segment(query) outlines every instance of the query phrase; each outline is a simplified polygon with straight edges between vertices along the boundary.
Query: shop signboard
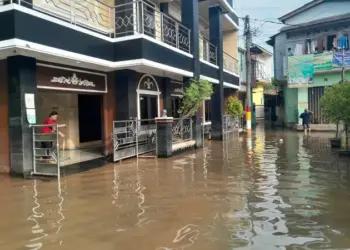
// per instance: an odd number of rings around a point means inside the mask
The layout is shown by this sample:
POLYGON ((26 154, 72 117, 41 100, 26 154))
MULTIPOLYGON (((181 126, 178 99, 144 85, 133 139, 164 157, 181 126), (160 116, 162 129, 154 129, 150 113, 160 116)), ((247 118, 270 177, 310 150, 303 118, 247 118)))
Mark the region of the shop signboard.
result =
POLYGON ((313 56, 311 53, 310 55, 296 56, 289 56, 288 59, 288 84, 311 84, 312 82, 314 70, 313 60, 313 56))
POLYGON ((170 84, 169 88, 170 90, 170 95, 175 96, 183 96, 184 92, 184 88, 182 83, 178 82, 173 82, 173 80, 170 84))
POLYGON ((84 92, 107 93, 107 78, 106 74, 75 69, 66 68, 52 65, 38 64, 37 71, 37 84, 38 88, 45 89, 66 90, 71 91, 84 92))
POLYGON ((336 52, 334 53, 333 62, 333 67, 342 67, 343 65, 343 56, 344 58, 344 65, 345 67, 349 67, 350 65, 350 52, 348 51, 339 51, 341 52, 336 52))
POLYGON ((327 53, 314 54, 313 59, 314 72, 321 71, 331 70, 333 67, 333 52, 325 52, 327 53))

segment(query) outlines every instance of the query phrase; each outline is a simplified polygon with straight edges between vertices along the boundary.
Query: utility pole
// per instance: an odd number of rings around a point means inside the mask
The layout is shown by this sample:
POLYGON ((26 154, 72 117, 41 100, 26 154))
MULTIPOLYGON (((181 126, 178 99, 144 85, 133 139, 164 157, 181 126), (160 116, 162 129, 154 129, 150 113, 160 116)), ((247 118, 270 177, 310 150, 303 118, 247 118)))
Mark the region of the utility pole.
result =
POLYGON ((251 86, 252 68, 251 55, 250 50, 252 42, 252 36, 250 26, 250 20, 249 15, 247 15, 244 20, 245 20, 244 31, 246 50, 246 76, 247 84, 246 89, 247 87, 246 96, 246 128, 248 133, 250 133, 252 128, 252 122, 251 97, 251 86))
POLYGON ((345 79, 345 48, 343 48, 342 51, 342 66, 341 79, 341 83, 344 83, 345 79))

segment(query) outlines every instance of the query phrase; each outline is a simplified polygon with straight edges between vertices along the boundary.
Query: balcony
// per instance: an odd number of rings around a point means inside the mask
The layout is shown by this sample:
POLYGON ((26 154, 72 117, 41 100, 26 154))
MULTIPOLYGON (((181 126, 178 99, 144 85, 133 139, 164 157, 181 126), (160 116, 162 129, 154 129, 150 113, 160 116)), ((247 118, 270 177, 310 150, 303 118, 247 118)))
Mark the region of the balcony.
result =
POLYGON ((22 5, 65 21, 74 25, 85 28, 111 38, 117 38, 142 34, 185 52, 190 54, 190 35, 191 31, 172 18, 157 10, 156 8, 141 0, 115 6, 110 6, 96 0, 90 1, 84 0, 80 1, 76 0, 68 1, 33 1, 33 4, 26 0, 16 1, 11 0, 5 1, 0 0, 0 6, 15 3, 22 5))
POLYGON ((144 34, 157 40, 176 48, 188 53, 191 53, 190 48, 191 38, 190 40, 191 31, 171 17, 159 11, 149 4, 143 1, 134 1, 134 2, 118 5, 113 8, 113 12, 115 16, 115 20, 112 24, 114 25, 114 37, 120 37, 138 34, 144 34))
POLYGON ((228 54, 224 52, 223 51, 223 55, 224 69, 225 70, 234 74, 239 75, 238 64, 238 60, 234 58, 228 54))
POLYGON ((217 65, 217 47, 209 42, 206 38, 202 37, 200 37, 200 59, 204 61, 212 64, 217 65))

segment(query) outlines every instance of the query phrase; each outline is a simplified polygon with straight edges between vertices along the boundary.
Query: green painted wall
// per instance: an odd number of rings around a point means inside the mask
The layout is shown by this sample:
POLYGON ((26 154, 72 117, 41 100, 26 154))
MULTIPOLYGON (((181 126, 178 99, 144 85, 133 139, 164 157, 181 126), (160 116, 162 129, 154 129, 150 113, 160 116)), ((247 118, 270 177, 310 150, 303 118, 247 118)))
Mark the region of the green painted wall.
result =
MULTIPOLYGON (((308 109, 308 88, 298 88, 298 113, 299 115, 304 112, 305 109, 308 109)), ((299 124, 302 124, 302 121, 299 117, 298 120, 299 124)))
MULTIPOLYGON (((323 73, 315 74, 313 79, 313 83, 312 86, 317 87, 325 86, 329 86, 340 82, 341 80, 341 72, 330 72, 326 73, 323 73), (327 81, 325 81, 325 78, 327 78, 327 81)), ((350 72, 346 72, 345 77, 346 79, 350 80, 350 72)))
POLYGON ((292 123, 297 123, 298 121, 298 89, 296 88, 285 88, 284 92, 285 104, 285 121, 287 124, 292 123))

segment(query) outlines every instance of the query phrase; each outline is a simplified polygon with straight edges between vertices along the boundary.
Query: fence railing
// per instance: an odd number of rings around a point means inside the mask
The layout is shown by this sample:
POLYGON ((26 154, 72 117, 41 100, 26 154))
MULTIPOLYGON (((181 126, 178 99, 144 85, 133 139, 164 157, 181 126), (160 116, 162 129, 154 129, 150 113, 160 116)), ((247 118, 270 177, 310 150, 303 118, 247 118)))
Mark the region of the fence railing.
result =
POLYGON ((184 26, 171 17, 159 11, 153 6, 143 1, 133 1, 133 2, 115 6, 115 33, 116 37, 131 35, 137 33, 144 34, 154 38, 183 51, 190 53, 190 45, 191 41, 190 36, 191 33, 189 29, 184 26))
POLYGON ((84 27, 110 37, 119 37, 137 34, 145 34, 180 50, 190 53, 190 45, 191 41, 190 37, 191 31, 171 17, 159 11, 153 6, 141 0, 133 1, 128 3, 115 6, 110 6, 97 0, 89 1, 85 0, 57 1, 42 1, 33 3, 28 0, 21 0, 17 1, 11 0, 0 0, 0 5, 15 3, 22 5, 26 7, 31 6, 36 10, 56 17, 78 26, 84 27))
POLYGON ((192 140, 193 139, 192 120, 191 118, 182 119, 180 118, 178 119, 174 119, 173 121, 172 136, 172 140, 173 144, 179 143, 192 140))
POLYGON ((234 118, 226 114, 224 115, 223 116, 223 134, 225 134, 237 131, 238 132, 243 129, 243 119, 240 117, 234 117, 234 118))
POLYGON ((200 44, 200 59, 201 59, 210 63, 217 65, 217 47, 209 42, 206 38, 200 36, 200 40, 199 38, 200 44))
POLYGON ((135 119, 130 120, 116 121, 113 122, 113 134, 114 156, 114 161, 118 161, 124 159, 141 155, 142 154, 148 153, 156 150, 156 125, 154 119, 141 120, 135 119))
POLYGON ((32 175, 55 176, 60 177, 60 152, 59 129, 60 125, 50 125, 47 124, 43 125, 30 125, 32 130, 33 150, 33 166, 32 175), (50 133, 42 133, 42 129, 46 127, 51 128, 52 132, 50 133))
POLYGON ((224 69, 233 73, 238 74, 239 74, 238 65, 238 60, 234 58, 228 54, 224 52, 223 53, 223 57, 224 69))

